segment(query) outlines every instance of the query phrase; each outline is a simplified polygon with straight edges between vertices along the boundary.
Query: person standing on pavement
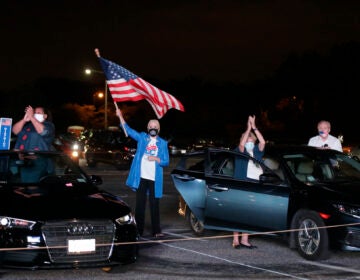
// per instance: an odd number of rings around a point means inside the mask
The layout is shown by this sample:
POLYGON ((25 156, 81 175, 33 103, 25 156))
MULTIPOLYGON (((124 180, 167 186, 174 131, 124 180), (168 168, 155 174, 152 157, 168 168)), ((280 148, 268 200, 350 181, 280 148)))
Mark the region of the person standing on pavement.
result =
MULTIPOLYGON (((255 121, 255 116, 249 116, 248 118, 246 131, 241 136, 239 145, 235 149, 235 151, 241 152, 251 156, 260 161, 261 161, 264 154, 265 146, 266 142, 263 136, 256 126, 255 121)), ((263 169, 251 160, 246 160, 240 157, 235 160, 235 168, 234 177, 246 180, 259 180, 259 176, 263 173, 263 169)), ((233 232, 233 242, 232 244, 233 248, 238 249, 242 247, 249 249, 253 249, 258 248, 249 242, 249 234, 245 233, 241 233, 241 242, 239 242, 239 232, 233 232)))
POLYGON ((342 145, 339 139, 331 135, 330 134, 331 126, 330 122, 325 120, 321 120, 318 124, 317 127, 318 131, 318 135, 310 138, 308 144, 308 146, 338 150, 338 151, 343 152, 342 145))
POLYGON ((161 230, 160 221, 160 212, 159 201, 163 194, 163 168, 169 165, 169 154, 167 141, 159 136, 160 128, 160 122, 156 119, 150 119, 147 125, 147 132, 139 132, 131 128, 125 121, 120 110, 117 108, 116 113, 120 120, 120 125, 127 134, 137 142, 137 149, 130 168, 129 174, 126 181, 126 185, 136 191, 136 198, 135 217, 139 233, 142 236, 144 232, 145 222, 145 213, 147 198, 149 198, 151 222, 152 228, 152 235, 156 238, 165 237, 161 230))

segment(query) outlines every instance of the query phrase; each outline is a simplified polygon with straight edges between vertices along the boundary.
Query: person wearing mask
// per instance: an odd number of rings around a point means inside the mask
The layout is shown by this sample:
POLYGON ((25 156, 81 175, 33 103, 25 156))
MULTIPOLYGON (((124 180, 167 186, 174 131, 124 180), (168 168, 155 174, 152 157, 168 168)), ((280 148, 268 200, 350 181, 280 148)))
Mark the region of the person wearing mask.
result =
MULTIPOLYGON (((238 147, 235 148, 235 151, 241 152, 249 155, 260 161, 261 161, 264 154, 265 146, 266 142, 263 136, 257 128, 255 122, 255 116, 249 116, 248 118, 246 131, 242 135, 238 147)), ((263 169, 251 160, 245 160, 239 157, 235 161, 235 177, 240 178, 246 180, 259 180, 259 176, 263 173, 263 169)), ((246 232, 241 234, 241 242, 239 242, 239 232, 233 232, 233 242, 232 244, 233 248, 238 249, 242 247, 249 249, 253 249, 258 248, 249 242, 249 236, 246 232)))
POLYGON ((330 122, 325 120, 321 120, 318 124, 317 127, 318 131, 318 135, 310 138, 308 144, 308 146, 338 150, 338 151, 343 152, 342 145, 339 139, 331 135, 330 134, 331 126, 330 122))
POLYGON ((145 213, 147 198, 149 198, 151 222, 152 228, 152 235, 156 238, 165 237, 161 230, 160 221, 160 216, 159 201, 163 194, 163 168, 169 165, 169 153, 167 141, 159 136, 160 128, 160 122, 156 119, 150 119, 147 125, 147 132, 138 132, 130 127, 125 121, 120 110, 118 108, 116 112, 120 120, 120 125, 126 134, 137 142, 137 149, 132 162, 128 176, 125 184, 136 191, 136 196, 135 217, 139 234, 142 236, 144 232, 145 222, 145 213))
POLYGON ((43 107, 33 107, 29 105, 25 108, 25 112, 24 117, 13 125, 12 131, 17 137, 14 149, 19 150, 26 150, 30 151, 33 150, 46 151, 52 149, 52 145, 55 135, 55 127, 51 120, 51 116, 50 112, 43 107))

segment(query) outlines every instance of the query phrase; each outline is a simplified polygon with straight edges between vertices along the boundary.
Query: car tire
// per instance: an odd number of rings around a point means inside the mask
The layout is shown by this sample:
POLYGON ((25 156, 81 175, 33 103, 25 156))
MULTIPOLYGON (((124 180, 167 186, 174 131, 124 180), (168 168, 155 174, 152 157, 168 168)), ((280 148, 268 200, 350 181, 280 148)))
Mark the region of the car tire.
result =
POLYGON ((191 210, 188 209, 187 214, 187 219, 189 222, 190 228, 191 228, 195 235, 200 236, 204 235, 205 231, 203 223, 199 220, 196 217, 191 210))
POLYGON ((329 246, 329 238, 327 229, 325 228, 325 224, 318 214, 317 212, 308 210, 299 210, 295 215, 292 222, 294 232, 293 236, 296 247, 300 255, 304 258, 311 261, 318 260, 323 260, 328 259, 330 255, 329 246))

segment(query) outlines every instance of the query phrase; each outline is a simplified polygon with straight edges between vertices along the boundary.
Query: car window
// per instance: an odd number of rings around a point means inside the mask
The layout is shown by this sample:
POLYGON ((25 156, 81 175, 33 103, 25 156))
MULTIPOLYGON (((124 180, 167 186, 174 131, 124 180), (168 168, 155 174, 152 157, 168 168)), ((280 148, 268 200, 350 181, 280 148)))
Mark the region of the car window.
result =
POLYGON ((344 154, 337 154, 336 157, 332 158, 331 160, 334 177, 335 180, 360 180, 360 162, 344 154))
POLYGON ((360 163, 349 156, 344 154, 336 154, 332 156, 323 155, 320 157, 301 154, 284 155, 285 161, 294 176, 299 180, 309 185, 319 182, 334 180, 351 180, 355 179, 360 180, 360 163))
POLYGON ((283 171, 280 167, 280 164, 278 160, 271 157, 264 157, 263 161, 264 165, 274 172, 280 179, 284 180, 285 177, 283 171))
POLYGON ((319 178, 316 178, 314 172, 314 168, 315 164, 313 159, 303 154, 292 154, 290 155, 285 155, 284 157, 288 166, 292 172, 295 177, 302 182, 307 183, 311 183, 315 182, 319 178))
POLYGON ((233 177, 234 173, 234 154, 225 152, 213 152, 215 153, 210 153, 209 167, 208 165, 209 171, 214 175, 223 175, 233 177))
POLYGON ((176 169, 188 170, 191 171, 204 172, 205 165, 204 156, 205 155, 201 154, 199 155, 191 155, 183 156, 177 164, 176 169))

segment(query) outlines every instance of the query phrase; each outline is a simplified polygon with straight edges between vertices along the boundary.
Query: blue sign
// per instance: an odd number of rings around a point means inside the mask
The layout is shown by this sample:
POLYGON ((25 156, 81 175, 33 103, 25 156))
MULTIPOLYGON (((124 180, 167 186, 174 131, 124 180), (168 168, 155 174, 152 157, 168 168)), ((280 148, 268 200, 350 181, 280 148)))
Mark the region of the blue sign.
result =
POLYGON ((1 118, 0 121, 0 150, 9 150, 10 148, 11 133, 12 125, 12 119, 10 118, 1 118))

